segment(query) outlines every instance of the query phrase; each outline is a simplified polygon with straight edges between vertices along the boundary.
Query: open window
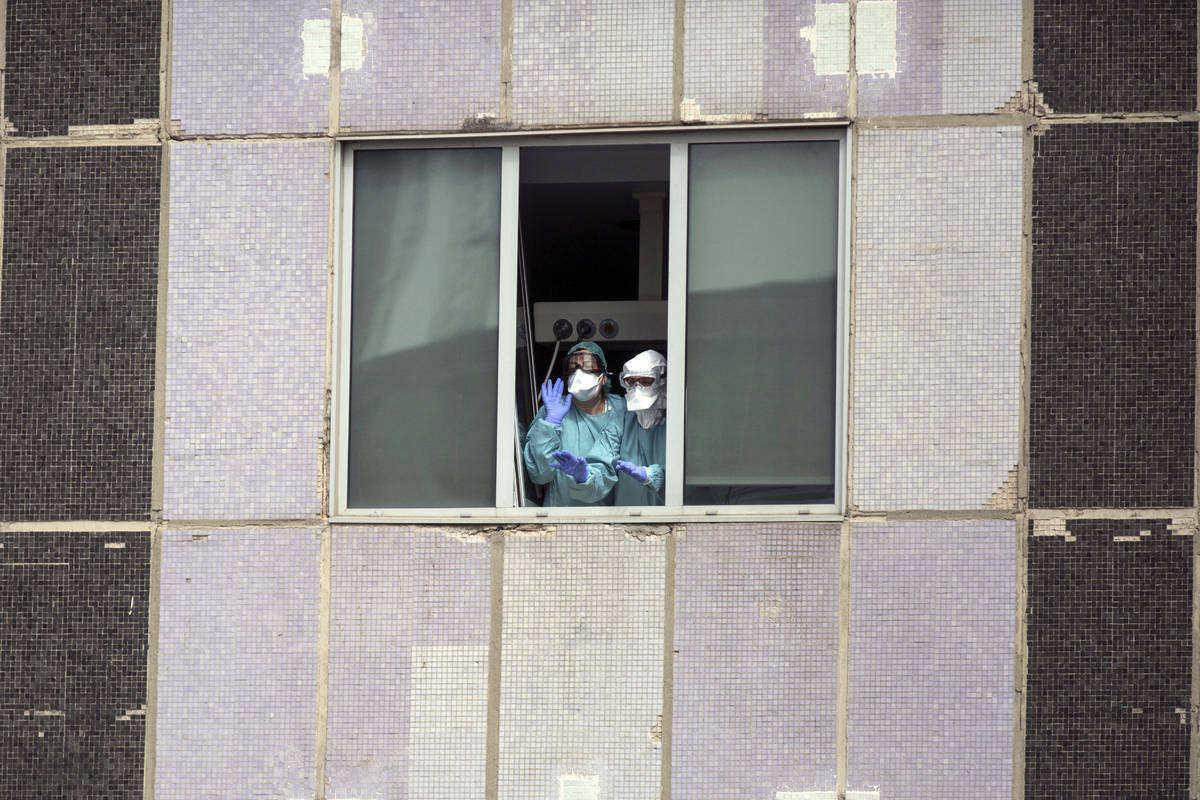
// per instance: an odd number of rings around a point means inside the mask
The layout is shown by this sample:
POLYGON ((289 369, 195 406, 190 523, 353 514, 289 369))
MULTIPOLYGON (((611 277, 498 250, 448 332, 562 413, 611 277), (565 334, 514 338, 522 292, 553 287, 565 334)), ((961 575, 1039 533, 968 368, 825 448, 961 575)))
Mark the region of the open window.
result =
POLYGON ((620 135, 570 135, 355 143, 343 147, 337 374, 331 491, 335 516, 469 518, 776 515, 838 513, 842 502, 844 298, 846 131, 842 128, 620 135), (614 397, 624 393, 618 378, 623 363, 648 348, 666 355, 665 481, 655 501, 644 506, 548 507, 542 485, 527 475, 521 453, 539 404, 538 387, 547 376, 560 378, 563 355, 580 340, 595 341, 604 351, 614 397))

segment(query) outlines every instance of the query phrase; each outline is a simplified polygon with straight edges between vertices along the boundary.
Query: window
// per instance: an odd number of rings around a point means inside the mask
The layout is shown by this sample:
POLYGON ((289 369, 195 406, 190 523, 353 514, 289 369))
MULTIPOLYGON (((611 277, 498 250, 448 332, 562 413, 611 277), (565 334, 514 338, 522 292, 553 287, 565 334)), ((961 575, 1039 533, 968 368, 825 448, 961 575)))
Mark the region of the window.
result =
POLYGON ((842 504, 845 289, 847 129, 758 129, 622 134, 569 134, 358 142, 342 146, 336 370, 330 502, 335 516, 470 519, 774 516, 838 513, 842 504), (603 346, 615 397, 622 363, 651 347, 667 357, 664 485, 656 505, 545 508, 540 485, 527 474, 521 452, 524 435, 539 406, 537 387, 581 338, 603 346))

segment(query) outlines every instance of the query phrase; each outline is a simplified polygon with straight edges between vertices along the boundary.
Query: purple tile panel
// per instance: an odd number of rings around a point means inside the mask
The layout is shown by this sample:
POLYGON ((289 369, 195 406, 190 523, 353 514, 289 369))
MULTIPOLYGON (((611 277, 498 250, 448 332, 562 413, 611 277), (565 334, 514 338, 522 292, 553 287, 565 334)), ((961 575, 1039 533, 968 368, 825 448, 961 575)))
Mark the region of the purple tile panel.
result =
POLYGON ((750 525, 689 525, 677 547, 672 790, 678 800, 736 800, 775 797, 775 792, 832 791, 835 787, 838 608, 840 525, 774 523, 750 525))
POLYGON ((817 2, 813 0, 764 0, 765 10, 764 36, 765 44, 763 73, 765 112, 770 119, 785 119, 801 117, 807 114, 828 114, 842 116, 846 113, 846 96, 848 81, 846 75, 818 75, 815 70, 811 43, 801 35, 801 31, 815 24, 817 2))
POLYGON ((514 0, 513 102, 515 123, 519 126, 562 124, 662 122, 672 119, 672 68, 674 24, 674 0, 514 0))
POLYGON ((159 800, 223 800, 234 797, 245 800, 311 797, 314 790, 320 531, 300 529, 165 531, 163 541, 159 618, 155 797, 159 800))
POLYGON ((304 45, 301 37, 305 20, 330 20, 328 0, 174 0, 171 39, 171 115, 187 134, 317 132, 327 128, 329 87, 328 75, 304 74, 304 45))
POLYGON ((942 53, 945 43, 942 34, 942 0, 897 0, 896 5, 896 74, 874 74, 860 70, 858 76, 859 108, 861 114, 929 114, 942 112, 942 53))
MULTIPOLYGON (((995 0, 984 5, 974 0, 897 0, 895 39, 896 70, 894 74, 868 72, 869 59, 859 62, 858 88, 861 115, 895 115, 955 113, 986 113, 1002 107, 1020 88, 1021 0, 995 0)), ((863 31, 864 7, 860 7, 859 49, 862 53, 864 35, 870 40, 870 31, 863 31)), ((859 0, 866 5, 887 5, 883 0, 859 0)))
POLYGON ((850 790, 879 790, 886 800, 925 800, 936 797, 969 797, 975 800, 1009 800, 1012 790, 1013 678, 1016 578, 1015 523, 1008 521, 868 523, 854 525, 852 542, 848 744, 850 790))
POLYGON ((486 678, 490 585, 490 549, 485 539, 463 541, 443 534, 395 527, 334 527, 333 543, 328 748, 329 796, 391 800, 447 798, 465 800, 484 797, 486 733, 486 678))
POLYGON ((505 544, 498 796, 501 800, 566 797, 559 789, 563 776, 582 776, 595 782, 601 799, 659 800, 661 784, 661 742, 654 732, 661 729, 664 633, 665 546, 660 536, 638 541, 621 530, 601 525, 559 525, 553 537, 510 537, 505 544))
POLYGON ((164 515, 171 519, 302 518, 320 513, 319 475, 325 379, 329 144, 320 142, 287 143, 225 142, 217 143, 173 143, 170 147, 171 200, 168 295, 164 515))
POLYGON ((353 68, 343 63, 340 119, 344 129, 454 130, 488 123, 498 117, 501 91, 500 72, 500 0, 410 0, 400 3, 377 0, 345 0, 343 15, 361 19, 366 43, 362 67, 353 68))
POLYGON ((810 34, 815 29, 817 0, 742 0, 733 4, 724 0, 690 0, 686 5, 684 49, 684 118, 732 115, 736 118, 799 118, 807 114, 842 115, 845 110, 847 75, 817 75, 810 34))

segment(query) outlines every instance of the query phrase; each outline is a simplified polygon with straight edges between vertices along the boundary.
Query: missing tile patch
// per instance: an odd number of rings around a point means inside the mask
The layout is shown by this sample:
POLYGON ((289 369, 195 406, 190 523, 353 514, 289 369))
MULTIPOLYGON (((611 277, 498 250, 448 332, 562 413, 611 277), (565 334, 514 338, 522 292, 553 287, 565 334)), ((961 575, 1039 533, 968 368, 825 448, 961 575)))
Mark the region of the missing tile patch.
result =
POLYGON ((559 800, 599 800, 599 777, 569 774, 564 774, 559 777, 559 800))
POLYGON ((1018 468, 1015 464, 1008 472, 1006 479, 983 505, 984 509, 997 509, 1004 510, 1016 507, 1017 501, 1018 468))
POLYGON ((711 124, 724 124, 753 121, 756 115, 749 113, 711 114, 704 114, 697 100, 690 98, 682 98, 680 105, 681 122, 690 123, 701 122, 711 124))
POLYGON ((768 597, 759 601, 758 606, 758 613, 761 619, 771 622, 776 622, 784 615, 784 604, 778 597, 768 597))
MULTIPOLYGON (((331 57, 331 26, 329 18, 304 19, 301 35, 303 44, 302 70, 304 75, 328 75, 331 57)), ((363 18, 344 15, 342 19, 342 30, 340 70, 361 70, 365 60, 366 38, 363 18)))
POLYGON ((857 73, 894 77, 897 71, 896 26, 896 0, 861 0, 857 5, 855 30, 856 48, 856 69, 857 73))
MULTIPOLYGON (((895 0, 860 0, 857 5, 855 23, 856 73, 894 77, 897 71, 897 48, 896 44, 897 8, 895 0)), ((799 30, 800 38, 807 40, 814 59, 814 70, 817 75, 831 75, 846 74, 849 70, 849 9, 847 3, 823 3, 816 5, 815 24, 799 30)))
POLYGON ((807 40, 814 59, 814 70, 817 75, 829 75, 846 74, 849 70, 849 14, 848 5, 844 3, 824 3, 816 5, 816 17, 814 26, 799 29, 800 38, 807 40))

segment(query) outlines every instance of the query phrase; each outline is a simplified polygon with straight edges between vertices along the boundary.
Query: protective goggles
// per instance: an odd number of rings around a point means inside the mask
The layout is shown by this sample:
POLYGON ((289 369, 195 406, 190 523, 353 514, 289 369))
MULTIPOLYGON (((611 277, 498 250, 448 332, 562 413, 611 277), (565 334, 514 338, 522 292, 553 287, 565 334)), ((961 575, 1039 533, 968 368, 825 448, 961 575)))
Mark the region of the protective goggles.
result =
POLYGON ((561 367, 563 377, 567 378, 575 371, 580 370, 593 375, 599 376, 604 374, 603 367, 597 358, 590 353, 583 354, 575 353, 563 358, 561 367))
POLYGON ((636 386, 646 388, 653 388, 661 384, 662 379, 666 375, 645 375, 633 374, 627 375, 623 374, 620 378, 620 382, 624 388, 630 389, 636 386))

